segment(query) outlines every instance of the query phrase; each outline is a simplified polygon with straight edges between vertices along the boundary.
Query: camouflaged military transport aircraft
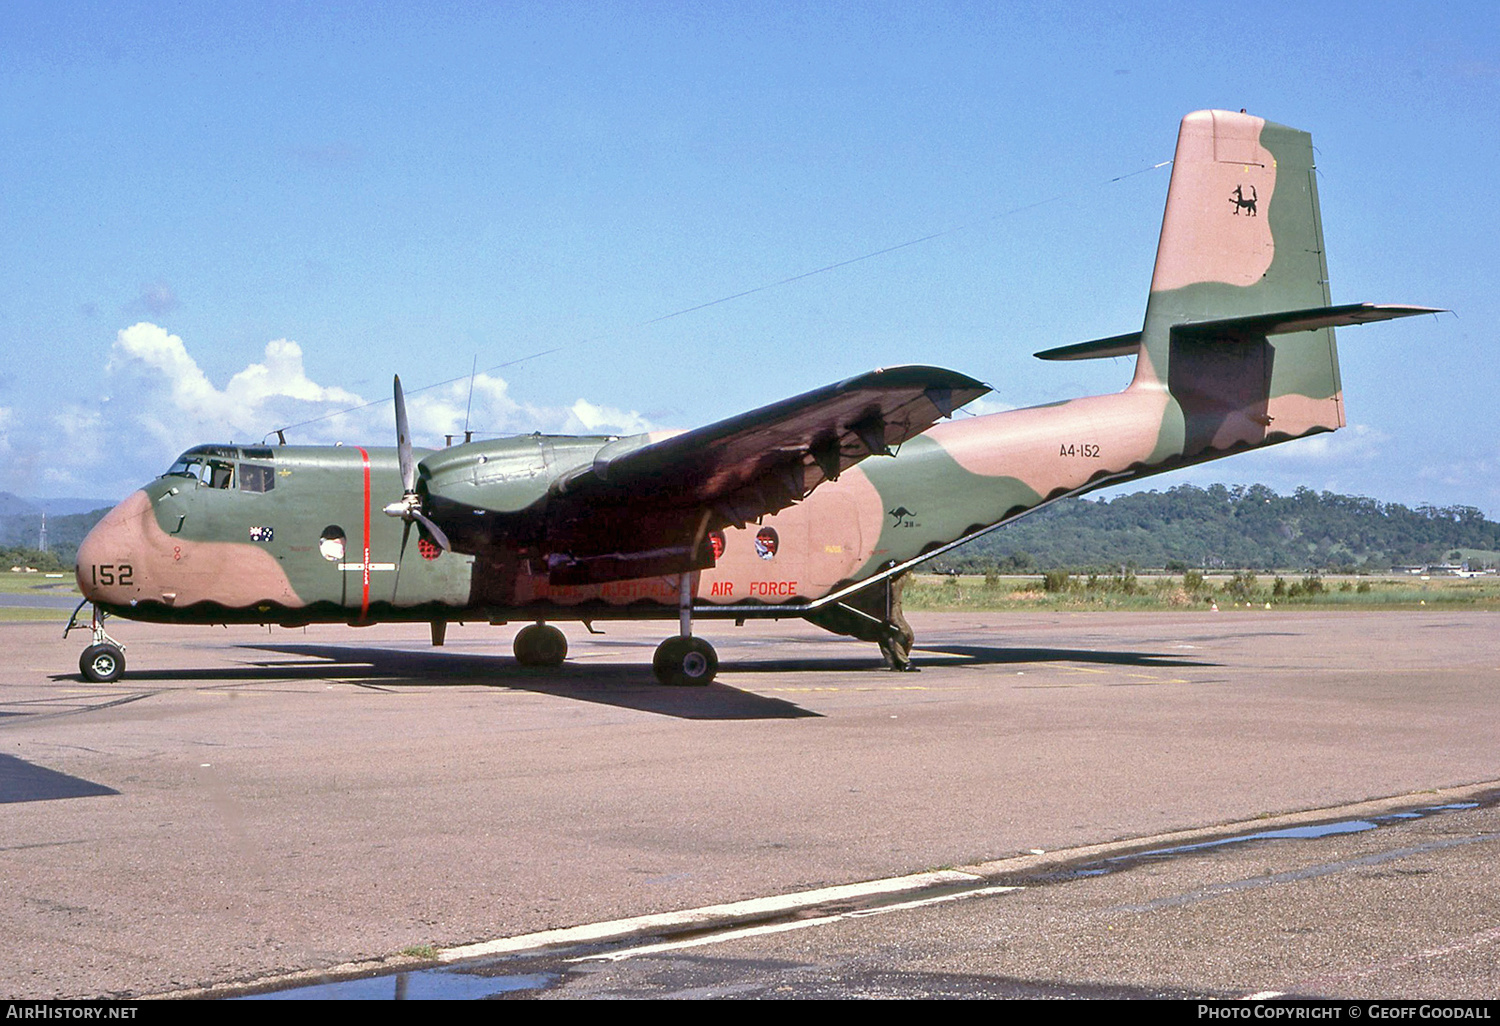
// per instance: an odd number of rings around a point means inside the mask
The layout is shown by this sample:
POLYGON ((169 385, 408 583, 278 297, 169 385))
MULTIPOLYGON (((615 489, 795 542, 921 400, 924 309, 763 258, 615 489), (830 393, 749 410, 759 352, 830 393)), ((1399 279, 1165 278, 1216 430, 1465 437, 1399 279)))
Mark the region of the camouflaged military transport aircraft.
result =
POLYGON ((449 621, 532 622, 514 637, 520 664, 553 667, 566 658, 566 638, 551 622, 677 617, 680 629, 655 651, 654 672, 663 684, 707 684, 718 670, 714 648, 691 631, 693 618, 803 618, 831 631, 878 643, 890 667, 906 667, 914 635, 901 613, 899 581, 920 562, 1061 497, 1344 426, 1334 327, 1430 312, 1427 308, 1330 304, 1310 135, 1242 113, 1202 110, 1183 120, 1142 331, 1037 353, 1049 361, 1135 355, 1134 380, 1120 393, 938 423, 989 389, 968 376, 924 366, 879 370, 687 433, 578 437, 532 435, 413 451, 396 381, 397 448, 204 445, 186 451, 165 475, 128 497, 99 523, 78 550, 77 583, 93 607, 93 642, 79 662, 87 680, 112 681, 125 669, 122 647, 102 631, 102 615, 182 623, 429 622, 438 645, 449 621))

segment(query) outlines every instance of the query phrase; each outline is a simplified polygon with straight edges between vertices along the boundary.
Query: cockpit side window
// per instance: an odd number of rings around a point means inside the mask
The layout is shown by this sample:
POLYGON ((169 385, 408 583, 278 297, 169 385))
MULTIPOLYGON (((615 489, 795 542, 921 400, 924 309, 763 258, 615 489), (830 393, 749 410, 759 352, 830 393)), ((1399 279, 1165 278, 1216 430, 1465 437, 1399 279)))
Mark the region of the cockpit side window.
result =
POLYGON ((273 467, 243 463, 239 465, 239 486, 241 491, 250 492, 267 492, 273 489, 275 482, 275 475, 273 467))
POLYGON ((208 464, 209 473, 204 480, 204 484, 216 489, 229 489, 233 483, 234 464, 226 461, 218 460, 210 460, 208 464))

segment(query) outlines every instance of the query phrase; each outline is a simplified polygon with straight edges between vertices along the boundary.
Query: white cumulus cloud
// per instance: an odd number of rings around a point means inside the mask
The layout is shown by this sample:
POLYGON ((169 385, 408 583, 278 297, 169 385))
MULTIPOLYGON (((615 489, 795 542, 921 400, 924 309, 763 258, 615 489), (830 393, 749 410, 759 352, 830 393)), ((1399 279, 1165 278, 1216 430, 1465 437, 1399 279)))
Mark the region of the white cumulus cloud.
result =
POLYGON ((1323 433, 1266 449, 1269 458, 1286 463, 1301 464, 1334 463, 1340 466, 1369 462, 1380 457, 1390 436, 1368 425, 1352 424, 1334 433, 1323 433))
POLYGON ((628 435, 653 431, 654 425, 635 411, 623 411, 610 407, 597 405, 580 397, 570 409, 568 418, 563 428, 564 433, 585 434, 611 434, 628 435))
POLYGON ((187 349, 181 338, 150 322, 141 322, 119 332, 113 345, 108 370, 116 376, 134 378, 141 421, 155 434, 179 437, 186 428, 203 437, 246 439, 259 436, 300 413, 305 420, 310 407, 351 408, 365 403, 360 396, 340 388, 320 386, 306 377, 301 346, 284 338, 266 344, 263 362, 253 363, 234 375, 222 390, 215 387, 187 349))
MULTIPOLYGON (((151 322, 140 322, 118 332, 109 350, 104 395, 90 403, 65 405, 34 425, 21 425, 8 407, 0 407, 0 454, 7 454, 0 486, 29 491, 45 484, 50 492, 116 498, 163 470, 178 452, 204 442, 258 443, 285 427, 290 444, 395 444, 394 414, 389 392, 369 397, 309 378, 301 345, 285 338, 268 342, 259 358, 220 383, 210 378, 182 338, 151 322)), ((415 444, 429 449, 444 445, 444 435, 461 437, 466 425, 480 438, 536 431, 551 433, 636 433, 656 427, 639 413, 611 408, 580 398, 570 406, 548 406, 517 400, 505 379, 482 372, 431 388, 405 381, 408 410, 415 444)))
POLYGON ((998 400, 991 394, 974 399, 962 407, 961 412, 955 411, 955 418, 962 419, 966 416, 983 416, 1016 409, 1015 405, 998 400))

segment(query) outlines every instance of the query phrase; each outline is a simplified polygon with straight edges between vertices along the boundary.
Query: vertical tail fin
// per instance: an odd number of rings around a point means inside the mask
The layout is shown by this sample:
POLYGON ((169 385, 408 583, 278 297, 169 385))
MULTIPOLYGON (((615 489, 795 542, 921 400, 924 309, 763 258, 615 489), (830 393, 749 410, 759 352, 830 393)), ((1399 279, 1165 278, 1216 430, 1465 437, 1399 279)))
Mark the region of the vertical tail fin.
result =
POLYGON ((1132 393, 1155 392, 1166 401, 1155 448, 1143 464, 1157 467, 1209 459, 1230 452, 1339 428, 1344 424, 1340 376, 1333 328, 1439 311, 1423 307, 1362 304, 1331 306, 1311 140, 1306 133, 1241 113, 1199 110, 1182 120, 1143 331, 1038 352, 1043 359, 1064 360, 1137 355, 1132 393))
POLYGON ((1256 329, 1270 315, 1329 309, 1330 300, 1310 134, 1241 113, 1200 110, 1182 121, 1133 387, 1166 388, 1183 414, 1183 454, 1258 444, 1340 427, 1344 424, 1337 356, 1332 327, 1317 327, 1288 334, 1256 329))

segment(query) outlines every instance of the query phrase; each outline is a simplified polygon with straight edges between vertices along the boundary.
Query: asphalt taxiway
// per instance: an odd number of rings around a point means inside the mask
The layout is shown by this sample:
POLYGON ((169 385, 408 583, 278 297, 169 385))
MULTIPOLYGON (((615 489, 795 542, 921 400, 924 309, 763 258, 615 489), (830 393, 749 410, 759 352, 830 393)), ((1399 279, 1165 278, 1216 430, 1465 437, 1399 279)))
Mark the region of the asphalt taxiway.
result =
MULTIPOLYGON (((0 968, 0 993, 14 998, 162 994, 365 964, 390 967, 466 944, 917 873, 983 867, 979 886, 1025 886, 812 928, 726 939, 734 971, 701 951, 537 969, 535 993, 1018 993, 1214 994, 1286 990, 1347 995, 1385 986, 1428 997, 1495 993, 1495 822, 1488 795, 1500 782, 1500 621, 1491 613, 1294 613, 1244 610, 1161 614, 917 615, 919 674, 883 673, 874 649, 795 623, 705 628, 721 652, 722 676, 708 689, 665 689, 651 682, 649 660, 663 625, 616 625, 600 638, 569 628, 573 657, 561 671, 521 670, 507 655, 512 628, 452 627, 446 647, 430 649, 424 628, 186 629, 121 623, 131 673, 116 685, 84 685, 75 674, 80 643, 53 624, 0 624, 0 923, 12 945, 0 968), (1370 798, 1392 816, 1442 803, 1467 806, 1329 837, 1212 848, 1094 874, 1088 860, 1245 831, 1289 813, 1308 823, 1357 819, 1370 798), (632 962, 656 974, 636 992, 617 968, 632 962)), ((607 944, 651 944, 651 929, 607 944)), ((827 918, 829 907, 815 904, 792 917, 827 918)))

